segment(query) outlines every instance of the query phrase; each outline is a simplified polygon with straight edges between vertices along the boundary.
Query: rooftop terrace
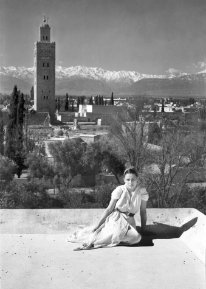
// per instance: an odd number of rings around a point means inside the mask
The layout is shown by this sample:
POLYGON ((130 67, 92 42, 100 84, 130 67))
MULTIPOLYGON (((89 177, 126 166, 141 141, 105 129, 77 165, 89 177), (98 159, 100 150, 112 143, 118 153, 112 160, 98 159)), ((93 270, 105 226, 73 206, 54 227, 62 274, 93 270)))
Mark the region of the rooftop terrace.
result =
MULTIPOLYGON (((68 236, 73 232, 83 227, 94 223, 102 213, 102 209, 47 209, 43 210, 0 210, 1 221, 0 226, 0 258, 1 262, 0 275, 1 289, 46 289, 60 288, 83 289, 126 289, 140 288, 145 289, 205 289, 205 261, 206 231, 206 216, 194 209, 148 209, 148 222, 146 234, 138 246, 128 247, 122 246, 85 251, 72 251, 78 245, 68 242, 68 236)), ((139 224, 139 218, 136 223, 139 224)))

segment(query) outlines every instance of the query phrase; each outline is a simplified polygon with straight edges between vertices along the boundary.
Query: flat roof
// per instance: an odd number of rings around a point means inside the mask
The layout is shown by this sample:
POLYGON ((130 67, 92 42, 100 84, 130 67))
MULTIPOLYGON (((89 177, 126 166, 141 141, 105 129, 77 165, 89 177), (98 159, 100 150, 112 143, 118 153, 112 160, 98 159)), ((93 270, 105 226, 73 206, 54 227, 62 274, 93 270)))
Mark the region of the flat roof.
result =
MULTIPOLYGON (((72 251, 78 245, 67 241, 70 234, 86 226, 90 225, 100 217, 103 211, 102 209, 72 209, 6 210, 0 209, 1 220, 0 227, 1 236, 0 240, 1 262, 0 280, 2 289, 20 289, 24 288, 53 289, 61 288, 82 289, 121 289, 125 288, 130 289, 138 288, 145 289, 205 289, 205 268, 204 264, 206 239, 205 228, 206 224, 205 220, 206 216, 193 209, 148 209, 148 218, 147 235, 142 245, 130 247, 121 246, 110 248, 104 248, 86 251, 72 251)), ((139 217, 137 221, 139 225, 139 217)))

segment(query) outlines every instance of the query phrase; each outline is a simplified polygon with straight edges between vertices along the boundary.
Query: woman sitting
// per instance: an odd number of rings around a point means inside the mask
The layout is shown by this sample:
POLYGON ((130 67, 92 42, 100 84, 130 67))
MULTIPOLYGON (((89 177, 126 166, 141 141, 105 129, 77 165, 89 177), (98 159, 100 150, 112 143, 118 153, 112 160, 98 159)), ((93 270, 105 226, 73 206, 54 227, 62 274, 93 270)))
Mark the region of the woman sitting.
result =
POLYGON ((124 185, 118 186, 112 193, 110 202, 96 226, 93 229, 89 236, 83 244, 84 245, 74 250, 86 250, 94 248, 115 246, 121 243, 122 244, 131 245, 139 243, 141 239, 141 236, 136 229, 136 225, 134 217, 136 213, 140 213, 141 219, 141 227, 142 231, 144 231, 146 224, 147 217, 146 212, 146 207, 148 199, 148 194, 145 188, 140 186, 140 184, 136 170, 133 168, 128 168, 124 173, 124 185))

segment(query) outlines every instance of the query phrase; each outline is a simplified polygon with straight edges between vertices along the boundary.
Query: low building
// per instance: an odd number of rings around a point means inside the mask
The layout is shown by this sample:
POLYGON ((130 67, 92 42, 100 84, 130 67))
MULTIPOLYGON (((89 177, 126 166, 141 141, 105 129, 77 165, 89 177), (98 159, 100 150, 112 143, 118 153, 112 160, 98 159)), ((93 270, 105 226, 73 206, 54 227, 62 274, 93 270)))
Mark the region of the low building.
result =
POLYGON ((79 137, 84 141, 89 144, 89 143, 93 143, 98 141, 102 138, 101 137, 106 135, 109 133, 106 133, 102 134, 80 134, 79 137))
POLYGON ((111 121, 119 115, 126 115, 126 109, 124 106, 106 105, 108 106, 100 105, 91 105, 85 104, 87 105, 79 105, 79 111, 76 116, 77 117, 84 117, 88 119, 90 121, 96 121, 99 119, 101 119, 101 124, 104 125, 109 125, 113 122, 111 121))

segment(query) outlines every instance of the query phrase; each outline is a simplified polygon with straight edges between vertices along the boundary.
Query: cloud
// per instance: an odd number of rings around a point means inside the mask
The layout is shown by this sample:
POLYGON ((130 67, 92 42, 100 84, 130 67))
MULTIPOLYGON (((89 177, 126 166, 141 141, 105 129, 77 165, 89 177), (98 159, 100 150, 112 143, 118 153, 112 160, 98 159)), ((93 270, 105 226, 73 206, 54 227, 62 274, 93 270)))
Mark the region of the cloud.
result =
POLYGON ((201 71, 206 69, 206 59, 205 59, 201 61, 197 61, 199 62, 193 64, 193 65, 195 68, 196 72, 200 72, 201 69, 201 71))
POLYGON ((166 73, 171 74, 180 74, 183 72, 179 70, 174 68, 169 68, 166 72, 166 73))
POLYGON ((166 72, 166 74, 172 77, 176 77, 181 76, 186 74, 188 74, 178 69, 174 68, 169 68, 166 72))

